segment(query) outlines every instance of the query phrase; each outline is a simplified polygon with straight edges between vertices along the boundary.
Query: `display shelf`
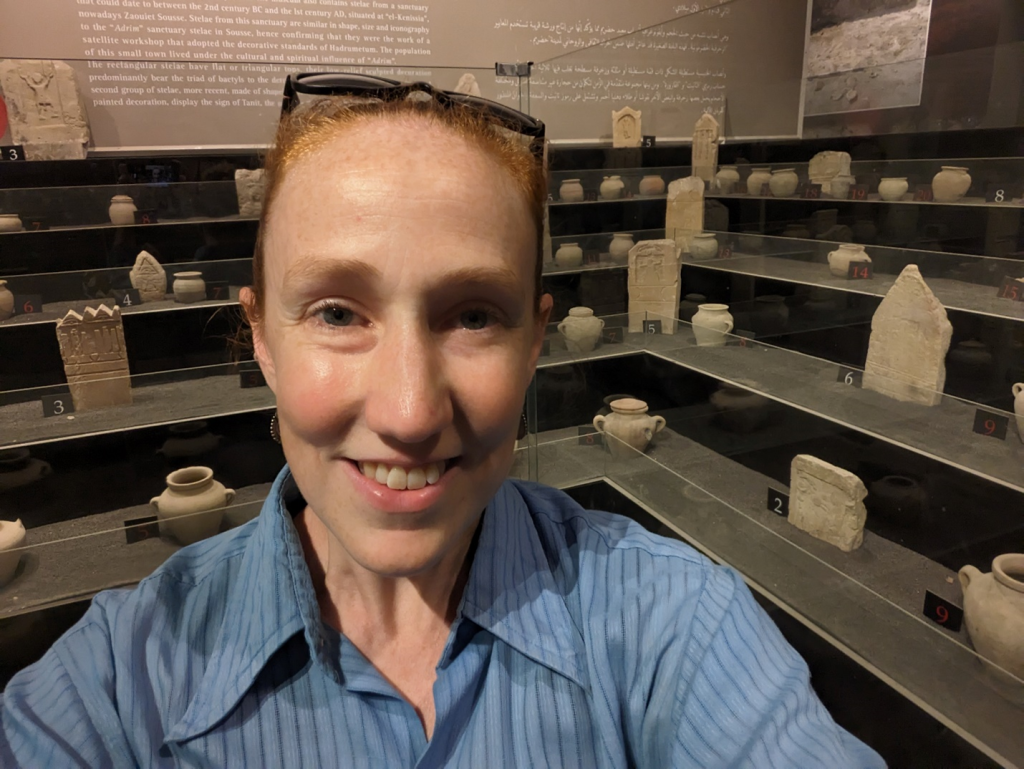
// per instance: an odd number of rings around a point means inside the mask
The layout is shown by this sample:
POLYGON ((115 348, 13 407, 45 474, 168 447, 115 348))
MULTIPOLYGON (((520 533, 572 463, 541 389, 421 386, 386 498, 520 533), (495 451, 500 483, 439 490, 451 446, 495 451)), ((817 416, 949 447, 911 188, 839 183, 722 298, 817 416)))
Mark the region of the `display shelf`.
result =
MULTIPOLYGON (((64 317, 69 310, 73 310, 80 314, 88 307, 98 307, 101 303, 111 307, 117 303, 112 299, 97 299, 71 302, 43 302, 42 312, 16 315, 0 322, 0 328, 15 326, 23 326, 55 322, 64 317)), ((172 298, 159 301, 148 302, 133 306, 118 305, 122 316, 160 312, 170 312, 195 308, 237 306, 239 302, 239 287, 229 286, 229 299, 203 300, 186 304, 178 303, 172 298)))
MULTIPOLYGON (((127 543, 125 521, 156 515, 154 510, 148 503, 28 529, 21 560, 12 582, 0 588, 0 619, 89 598, 102 590, 133 585, 151 573, 181 547, 175 541, 161 537, 150 537, 131 544, 127 543)), ((266 483, 238 489, 233 504, 226 509, 222 530, 235 527, 256 516, 272 484, 266 483)))
POLYGON ((614 262, 609 254, 601 253, 599 263, 584 264, 577 267, 563 268, 558 266, 552 262, 545 262, 543 266, 542 275, 543 277, 578 274, 589 272, 623 270, 627 269, 628 265, 614 262))
POLYGON ((741 337, 730 337, 727 347, 698 347, 689 324, 681 321, 676 334, 650 335, 627 333, 620 344, 598 346, 593 352, 578 354, 551 347, 551 355, 540 358, 539 368, 635 354, 648 354, 736 386, 955 467, 1016 491, 1024 492, 1024 443, 1016 436, 1013 414, 944 394, 939 405, 931 407, 898 401, 876 392, 845 384, 841 373, 857 369, 741 337), (1006 417, 1010 424, 1004 441, 973 432, 977 408, 1006 417))
MULTIPOLYGON (((1024 198, 1001 203, 989 202, 983 197, 966 197, 956 201, 948 202, 913 200, 913 194, 909 193, 900 201, 885 201, 876 193, 869 193, 865 199, 834 198, 826 196, 819 198, 809 199, 796 195, 783 197, 755 195, 744 193, 725 194, 706 190, 704 197, 709 199, 767 201, 785 201, 821 204, 864 204, 934 206, 958 206, 1006 209, 1018 209, 1024 206, 1024 198)), ((601 204, 606 205, 618 203, 667 200, 667 194, 646 196, 629 194, 620 198, 607 200, 599 199, 569 202, 555 200, 547 202, 550 207, 558 207, 601 204)))
POLYGON ((600 478, 627 494, 661 521, 672 532, 742 572, 748 582, 842 650, 853 655, 996 760, 1012 766, 1024 763, 1024 698, 1019 683, 985 670, 972 650, 965 630, 954 633, 930 622, 921 615, 925 589, 956 603, 963 603, 955 573, 913 551, 865 530, 863 546, 847 554, 791 526, 786 519, 766 510, 768 488, 788 493, 788 488, 667 428, 659 433, 646 455, 615 461, 602 448, 577 444, 575 428, 539 435, 538 458, 541 482, 564 488, 600 478))
POLYGON ((258 221, 258 217, 244 217, 238 214, 215 217, 194 217, 167 219, 161 219, 154 223, 124 224, 103 223, 79 225, 53 225, 46 228, 37 230, 28 228, 20 231, 0 232, 0 236, 36 235, 48 232, 66 232, 88 230, 161 227, 166 226, 203 224, 226 222, 233 222, 258 221))
MULTIPOLYGON (((734 253, 726 259, 698 260, 684 258, 683 264, 687 266, 749 276, 881 297, 885 295, 899 276, 875 272, 871 279, 850 280, 832 275, 827 264, 779 257, 734 253)), ((997 297, 998 287, 928 276, 925 280, 944 308, 1014 320, 1024 320, 1024 303, 997 297)))
POLYGON ((53 388, 40 388, 38 397, 32 398, 32 391, 14 391, 14 395, 25 397, 21 402, 0 406, 0 422, 4 427, 0 439, 0 448, 15 448, 79 437, 270 409, 275 405, 274 395, 268 387, 241 388, 240 372, 228 364, 181 371, 132 377, 132 404, 81 412, 63 416, 44 417, 40 400, 41 396, 54 394, 53 388), (176 381, 160 381, 176 375, 182 378, 176 381))

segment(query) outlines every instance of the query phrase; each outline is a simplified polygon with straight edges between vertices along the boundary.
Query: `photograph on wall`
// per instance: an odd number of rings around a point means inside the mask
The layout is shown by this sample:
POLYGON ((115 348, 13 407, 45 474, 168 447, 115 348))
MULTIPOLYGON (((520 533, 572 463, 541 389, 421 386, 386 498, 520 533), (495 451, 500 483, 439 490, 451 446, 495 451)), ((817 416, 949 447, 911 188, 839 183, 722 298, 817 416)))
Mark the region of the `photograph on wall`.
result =
POLYGON ((932 6, 932 0, 812 0, 810 29, 805 50, 804 73, 806 81, 804 115, 809 116, 913 106, 920 105, 932 6))

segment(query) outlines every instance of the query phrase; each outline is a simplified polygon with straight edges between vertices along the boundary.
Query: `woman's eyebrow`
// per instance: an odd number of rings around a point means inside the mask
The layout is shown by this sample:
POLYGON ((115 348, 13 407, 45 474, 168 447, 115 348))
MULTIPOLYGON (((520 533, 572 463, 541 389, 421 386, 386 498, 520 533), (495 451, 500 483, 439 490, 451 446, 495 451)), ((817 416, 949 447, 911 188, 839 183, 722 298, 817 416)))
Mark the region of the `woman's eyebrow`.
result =
MULTIPOLYGON (((311 283, 355 281, 366 284, 372 284, 382 279, 382 273, 374 264, 363 260, 326 258, 314 255, 297 258, 284 272, 284 285, 311 283)), ((464 267, 451 270, 439 269, 432 281, 437 288, 468 287, 494 288, 506 293, 514 295, 522 293, 526 287, 522 278, 510 267, 481 265, 464 267)))

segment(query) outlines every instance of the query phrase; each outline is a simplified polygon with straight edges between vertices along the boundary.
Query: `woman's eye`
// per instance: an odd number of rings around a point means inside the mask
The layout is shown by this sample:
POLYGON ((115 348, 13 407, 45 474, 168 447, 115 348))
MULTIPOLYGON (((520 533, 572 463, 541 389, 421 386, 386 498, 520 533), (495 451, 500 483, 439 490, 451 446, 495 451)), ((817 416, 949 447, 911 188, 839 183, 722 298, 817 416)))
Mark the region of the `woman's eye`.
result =
POLYGON ((489 325, 491 318, 488 312, 484 310, 468 310, 460 313, 460 324, 465 328, 469 330, 481 330, 485 328, 489 325))
POLYGON ((350 326, 354 321, 356 316, 350 309, 338 306, 329 306, 323 308, 316 313, 327 324, 333 326, 350 326))

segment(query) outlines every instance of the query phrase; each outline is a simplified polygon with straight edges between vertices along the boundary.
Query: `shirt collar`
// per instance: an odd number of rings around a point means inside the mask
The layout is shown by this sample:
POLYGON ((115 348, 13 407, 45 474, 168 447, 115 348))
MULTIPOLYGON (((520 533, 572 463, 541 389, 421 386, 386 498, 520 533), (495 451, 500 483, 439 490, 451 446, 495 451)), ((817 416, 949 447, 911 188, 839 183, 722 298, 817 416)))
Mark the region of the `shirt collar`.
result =
MULTIPOLYGON (((319 656, 328 675, 338 676, 333 663, 329 662, 318 604, 298 536, 287 505, 298 496, 298 489, 286 465, 274 482, 242 557, 242 561, 223 614, 232 619, 223 623, 203 677, 184 715, 166 734, 167 741, 187 740, 208 730, 225 717, 248 690, 272 655, 292 636, 303 630, 312 656, 319 656)), ((504 482, 485 512, 473 561, 459 613, 526 656, 589 689, 582 636, 570 614, 550 564, 558 562, 559 552, 547 552, 525 498, 513 481, 504 482)), ((450 664, 450 648, 445 648, 440 667, 450 664)))

